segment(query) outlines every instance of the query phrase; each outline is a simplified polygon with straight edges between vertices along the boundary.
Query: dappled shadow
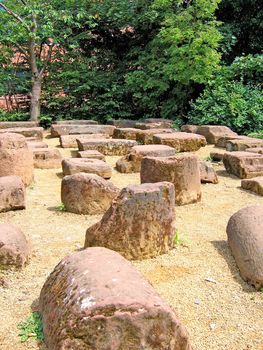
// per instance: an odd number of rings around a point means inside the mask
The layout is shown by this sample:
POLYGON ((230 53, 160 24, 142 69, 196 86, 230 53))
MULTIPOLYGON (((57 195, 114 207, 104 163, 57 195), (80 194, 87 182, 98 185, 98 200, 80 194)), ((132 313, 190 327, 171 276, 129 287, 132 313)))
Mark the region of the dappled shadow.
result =
POLYGON ((78 150, 71 150, 70 153, 71 153, 71 157, 76 158, 77 158, 77 156, 78 150))
POLYGON ((262 198, 262 195, 256 193, 252 191, 248 190, 245 189, 240 186, 236 187, 242 192, 248 194, 253 195, 257 197, 262 198))
POLYGON ((234 279, 235 280, 240 284, 244 292, 248 293, 252 293, 255 292, 255 289, 244 281, 241 277, 239 271, 239 270, 231 253, 231 251, 228 245, 227 241, 211 241, 211 242, 218 252, 225 260, 227 263, 231 273, 234 279))
POLYGON ((64 177, 63 172, 57 172, 56 175, 58 178, 62 179, 64 177))
POLYGON ((235 179, 237 179, 235 180, 239 179, 238 177, 234 175, 229 173, 225 170, 217 170, 216 173, 217 171, 217 175, 224 177, 235 179))

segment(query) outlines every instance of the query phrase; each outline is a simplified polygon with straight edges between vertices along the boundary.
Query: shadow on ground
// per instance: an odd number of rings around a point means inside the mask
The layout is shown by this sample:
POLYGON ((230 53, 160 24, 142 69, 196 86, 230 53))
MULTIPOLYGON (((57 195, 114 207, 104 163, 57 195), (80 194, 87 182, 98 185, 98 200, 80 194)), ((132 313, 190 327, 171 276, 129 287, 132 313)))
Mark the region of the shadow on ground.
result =
POLYGON ((238 268, 232 255, 229 247, 227 241, 211 241, 211 242, 218 252, 225 260, 227 263, 233 277, 235 281, 237 281, 241 286, 244 292, 248 293, 252 293, 256 290, 251 286, 246 283, 241 277, 238 268))

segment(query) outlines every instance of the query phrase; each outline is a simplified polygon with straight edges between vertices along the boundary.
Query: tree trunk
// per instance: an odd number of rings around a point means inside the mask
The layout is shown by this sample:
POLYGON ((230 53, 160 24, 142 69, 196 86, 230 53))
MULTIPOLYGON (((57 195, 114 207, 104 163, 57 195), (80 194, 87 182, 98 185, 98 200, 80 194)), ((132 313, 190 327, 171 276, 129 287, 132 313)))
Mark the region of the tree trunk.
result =
POLYGON ((33 78, 32 83, 31 97, 30 108, 30 120, 34 121, 38 121, 40 116, 40 105, 41 89, 41 85, 42 83, 41 78, 33 78))

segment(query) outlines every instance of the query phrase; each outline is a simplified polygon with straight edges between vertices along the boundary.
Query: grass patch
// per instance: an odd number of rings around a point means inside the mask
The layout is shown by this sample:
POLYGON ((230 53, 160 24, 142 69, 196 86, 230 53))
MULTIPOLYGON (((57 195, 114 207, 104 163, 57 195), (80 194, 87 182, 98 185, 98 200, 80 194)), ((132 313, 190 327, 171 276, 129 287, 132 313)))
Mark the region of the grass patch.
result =
POLYGON ((36 340, 43 341, 44 337, 43 332, 42 320, 41 315, 37 312, 33 312, 26 320, 21 322, 18 324, 19 334, 20 340, 22 343, 28 341, 30 337, 31 338, 36 340))

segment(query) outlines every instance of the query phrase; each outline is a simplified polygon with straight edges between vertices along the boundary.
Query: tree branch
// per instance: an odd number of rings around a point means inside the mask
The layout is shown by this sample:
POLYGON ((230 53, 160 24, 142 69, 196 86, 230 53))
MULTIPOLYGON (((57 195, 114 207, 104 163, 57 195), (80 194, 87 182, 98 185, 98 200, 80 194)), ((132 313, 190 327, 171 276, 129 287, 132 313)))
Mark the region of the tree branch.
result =
POLYGON ((23 19, 17 14, 2 3, 0 1, 0 7, 3 9, 11 16, 24 25, 25 25, 28 30, 29 30, 29 28, 25 23, 23 19))

